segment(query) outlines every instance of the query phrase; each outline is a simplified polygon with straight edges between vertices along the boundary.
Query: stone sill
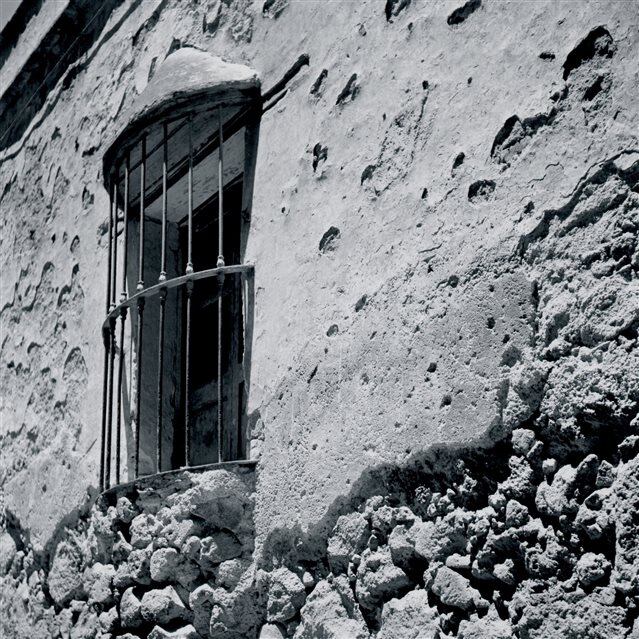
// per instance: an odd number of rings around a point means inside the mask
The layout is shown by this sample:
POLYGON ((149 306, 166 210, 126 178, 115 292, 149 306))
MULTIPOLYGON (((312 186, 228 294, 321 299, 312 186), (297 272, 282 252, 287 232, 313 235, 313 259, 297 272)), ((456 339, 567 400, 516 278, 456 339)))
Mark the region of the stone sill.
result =
POLYGON ((199 465, 198 466, 184 467, 143 476, 126 483, 122 483, 112 486, 101 493, 97 499, 115 503, 119 497, 124 496, 134 491, 141 491, 166 487, 167 484, 174 483, 178 484, 180 479, 188 479, 188 475, 217 470, 226 470, 239 474, 254 473, 258 460, 236 460, 231 461, 199 465))

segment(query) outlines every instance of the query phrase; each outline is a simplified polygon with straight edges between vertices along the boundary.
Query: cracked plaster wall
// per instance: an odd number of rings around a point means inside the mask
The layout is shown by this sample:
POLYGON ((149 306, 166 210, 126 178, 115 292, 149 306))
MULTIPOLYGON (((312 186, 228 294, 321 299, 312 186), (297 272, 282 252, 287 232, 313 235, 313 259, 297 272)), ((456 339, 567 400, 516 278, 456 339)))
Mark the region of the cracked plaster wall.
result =
MULTIPOLYGON (((115 10, 93 47, 74 63, 51 93, 21 140, 0 153, 2 380, 3 393, 0 471, 4 508, 32 549, 50 559, 67 525, 75 525, 87 490, 95 495, 98 462, 102 357, 99 328, 105 293, 107 196, 101 185, 100 158, 108 137, 176 40, 257 68, 267 89, 305 52, 309 59, 262 123, 247 260, 256 264, 256 315, 249 405, 253 455, 259 459, 254 511, 257 554, 268 564, 273 539, 305 539, 300 560, 319 562, 338 515, 357 508, 360 496, 378 489, 370 469, 405 466, 434 447, 489 447, 524 423, 543 439, 546 458, 561 457, 568 442, 587 453, 611 431, 614 446, 637 429, 637 161, 638 15, 632 3, 397 2, 343 3, 338 11, 316 2, 125 2, 115 10)), ((443 632, 459 632, 460 619, 440 623, 443 632)), ((293 634, 299 608, 279 629, 293 634)), ((367 612, 365 632, 378 630, 379 620, 367 612)), ((628 633, 634 616, 618 622, 628 633)))

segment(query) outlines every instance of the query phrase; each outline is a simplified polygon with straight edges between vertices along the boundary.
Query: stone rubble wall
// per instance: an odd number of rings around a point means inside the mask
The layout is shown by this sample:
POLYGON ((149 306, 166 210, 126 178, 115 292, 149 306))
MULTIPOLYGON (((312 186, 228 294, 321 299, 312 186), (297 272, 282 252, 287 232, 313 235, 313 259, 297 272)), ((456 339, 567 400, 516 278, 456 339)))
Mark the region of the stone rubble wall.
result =
POLYGON ((15 529, 0 538, 0 589, 7 613, 2 625, 7 636, 91 638, 280 639, 413 639, 417 637, 470 639, 639 638, 639 508, 639 438, 636 420, 620 422, 605 442, 584 432, 574 441, 546 428, 540 369, 529 368, 523 375, 528 382, 523 400, 535 396, 531 420, 488 449, 434 450, 405 467, 378 469, 356 493, 323 542, 288 534, 273 537, 259 558, 254 555, 253 504, 253 469, 207 471, 154 480, 154 485, 111 497, 92 507, 78 525, 65 531, 49 564, 41 564, 28 543, 15 529))

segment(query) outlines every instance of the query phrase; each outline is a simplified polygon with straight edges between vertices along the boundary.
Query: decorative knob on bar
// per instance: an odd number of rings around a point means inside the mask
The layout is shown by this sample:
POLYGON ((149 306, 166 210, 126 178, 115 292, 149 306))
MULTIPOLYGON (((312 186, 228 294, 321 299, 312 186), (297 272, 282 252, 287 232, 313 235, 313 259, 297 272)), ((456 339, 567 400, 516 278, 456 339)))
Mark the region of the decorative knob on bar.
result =
POLYGON ((159 276, 158 280, 160 283, 165 282, 167 278, 166 273, 165 271, 162 271, 159 276))
POLYGON ((136 287, 136 290, 139 292, 143 290, 144 290, 144 284, 143 280, 139 280, 136 287))
POLYGON ((193 274, 194 271, 193 266, 191 262, 187 263, 186 269, 185 271, 186 275, 190 275, 193 274))
POLYGON ((225 261, 223 255, 219 255, 217 259, 216 267, 219 268, 223 268, 225 265, 225 261))

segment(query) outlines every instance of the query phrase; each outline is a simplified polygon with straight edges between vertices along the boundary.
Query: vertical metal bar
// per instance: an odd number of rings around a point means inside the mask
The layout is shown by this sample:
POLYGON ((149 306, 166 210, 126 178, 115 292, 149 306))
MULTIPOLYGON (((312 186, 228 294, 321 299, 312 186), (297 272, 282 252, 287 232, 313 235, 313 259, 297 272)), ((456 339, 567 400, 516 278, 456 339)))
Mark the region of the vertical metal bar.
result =
MULTIPOLYGON (((190 408, 190 358, 191 306, 194 281, 190 280, 186 284, 186 314, 185 337, 185 393, 184 397, 185 425, 185 466, 190 466, 191 460, 191 431, 190 408)), ((192 249, 193 219, 193 138, 192 116, 188 115, 188 124, 189 155, 188 172, 188 218, 187 241, 187 256, 186 275, 193 274, 192 249)))
POLYGON ((223 267, 225 264, 223 253, 223 166, 224 159, 223 150, 223 128, 221 107, 218 107, 218 135, 219 139, 218 158, 218 252, 217 267, 223 267))
MULTIPOLYGON (((110 202, 108 231, 109 235, 108 240, 108 281, 107 286, 106 309, 106 313, 108 314, 111 302, 112 276, 112 262, 113 258, 112 254, 113 234, 113 201, 110 202)), ((114 189, 110 188, 109 191, 112 196, 113 190, 114 189)), ((113 182, 113 177, 111 174, 110 181, 113 182)))
MULTIPOLYGON (((127 311, 126 307, 122 307, 120 313, 120 331, 117 388, 116 439, 116 451, 115 455, 116 465, 115 476, 116 474, 116 484, 120 484, 121 474, 121 438, 123 401, 122 390, 124 363, 124 348, 125 330, 127 311)), ((121 291, 120 302, 123 303, 127 298, 128 227, 129 179, 130 154, 128 151, 124 168, 123 218, 123 243, 121 291)))
POLYGON ((193 288, 193 281, 189 280, 186 284, 186 312, 185 341, 185 399, 184 403, 185 417, 185 466, 191 466, 191 434, 190 411, 190 347, 191 349, 190 338, 191 310, 191 300, 193 288))
POLYGON ((115 476, 116 474, 116 484, 120 484, 121 456, 121 426, 122 404, 122 390, 124 359, 124 349, 125 327, 127 311, 126 307, 122 307, 120 314, 120 329, 119 352, 117 387, 117 402, 116 425, 116 451, 115 455, 116 467, 115 476))
POLYGON ((121 294, 121 302, 125 301, 128 295, 127 288, 128 246, 128 227, 129 223, 128 216, 129 194, 130 153, 131 152, 127 152, 126 162, 124 169, 124 190, 123 213, 123 262, 121 294))
POLYGON ((112 269, 113 267, 111 294, 110 310, 114 309, 116 305, 117 277, 118 234, 118 206, 117 202, 118 190, 118 177, 117 170, 114 173, 114 178, 111 187, 112 190, 111 201, 113 220, 113 246, 112 269))
MULTIPOLYGON (((103 404, 102 417, 101 440, 100 475, 99 481, 101 490, 105 489, 106 442, 106 433, 108 397, 108 377, 109 355, 109 335, 108 331, 104 331, 103 337, 105 347, 103 387, 103 404)), ((110 309, 112 280, 112 254, 113 232, 113 203, 110 202, 109 212, 108 233, 108 261, 107 276, 106 311, 107 315, 110 309)), ((109 187, 109 194, 113 190, 109 187)))
MULTIPOLYGON (((136 384, 136 442, 135 473, 136 479, 139 475, 139 465, 141 422, 142 364, 144 299, 142 296, 138 302, 138 318, 136 347, 137 351, 136 384)), ((139 234, 139 253, 138 276, 137 290, 140 291, 144 289, 144 231, 145 197, 146 159, 146 134, 143 134, 141 143, 140 189, 139 234)))
MULTIPOLYGON (((160 299, 159 318, 158 353, 158 375, 156 438, 156 460, 157 472, 162 472, 162 442, 163 420, 163 379, 164 357, 164 331, 167 290, 163 288, 159 294, 160 299)), ((167 122, 163 123, 163 152, 162 175, 162 217, 161 240, 161 265, 159 279, 160 284, 166 280, 166 244, 167 222, 167 197, 168 147, 168 137, 167 122)))
POLYGON ((219 279, 219 285, 220 287, 218 301, 218 324, 217 347, 217 427, 218 449, 218 462, 223 461, 223 452, 222 405, 223 394, 222 393, 222 305, 223 279, 219 279))
POLYGON ((189 155, 188 172, 188 217, 187 258, 186 273, 187 275, 193 273, 192 248, 193 218, 193 163, 192 116, 188 115, 188 122, 189 155))
POLYGON ((136 416, 135 471, 135 478, 139 477, 140 436, 141 430, 141 399, 142 385, 141 381, 142 375, 142 350, 143 326, 144 298, 140 297, 137 308, 138 312, 137 337, 136 342, 137 357, 136 374, 136 416))
POLYGON ((112 318, 109 323, 109 337, 110 345, 108 393, 107 421, 106 450, 105 456, 106 460, 105 467, 105 484, 107 488, 111 485, 111 477, 112 437, 113 405, 113 392, 114 376, 115 354, 115 318, 112 318))
MULTIPOLYGON (((218 462, 223 461, 223 416, 222 403, 223 399, 222 378, 222 317, 223 313, 222 302, 224 279, 223 274, 218 280, 219 289, 218 306, 217 364, 217 428, 218 450, 218 462)), ((218 107, 218 128, 219 136, 218 159, 218 251, 217 268, 223 268, 225 264, 223 254, 223 129, 222 122, 221 107, 218 107)))
POLYGON ((162 468, 162 438, 163 416, 163 377, 164 355, 164 335, 165 313, 165 308, 167 293, 166 288, 162 288, 159 294, 160 306, 159 310, 158 365, 158 380, 157 403, 157 417, 156 434, 157 446, 156 450, 157 460, 157 472, 161 472, 162 468))
POLYGON ((139 264, 137 290, 140 291, 144 289, 144 225, 145 203, 146 154, 146 134, 144 134, 141 141, 141 166, 140 170, 141 174, 140 181, 140 204, 139 227, 139 264))
POLYGON ((103 391, 102 414, 101 442, 100 459, 100 472, 99 483, 101 493, 105 488, 105 474, 106 428, 108 385, 109 346, 109 333, 105 330, 103 334, 104 345, 105 349, 104 354, 103 379, 103 391))
POLYGON ((168 137, 167 122, 163 123, 163 153, 162 176, 162 218, 161 241, 161 266, 159 278, 159 282, 166 281, 166 244, 167 222, 167 200, 168 196, 167 191, 168 154, 168 137))

